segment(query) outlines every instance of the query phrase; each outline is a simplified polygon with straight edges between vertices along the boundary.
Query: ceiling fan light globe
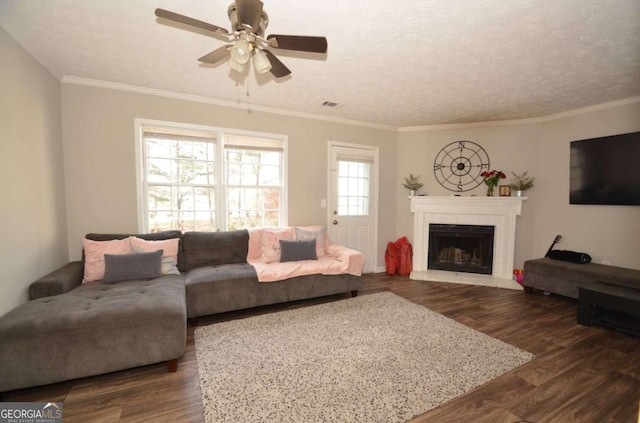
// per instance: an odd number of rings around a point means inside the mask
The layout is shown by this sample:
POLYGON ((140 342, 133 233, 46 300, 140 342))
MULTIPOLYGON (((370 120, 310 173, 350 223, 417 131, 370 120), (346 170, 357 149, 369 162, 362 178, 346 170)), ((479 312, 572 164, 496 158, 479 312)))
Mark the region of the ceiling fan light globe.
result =
POLYGON ((249 61, 250 57, 250 46, 248 42, 243 39, 239 39, 233 46, 231 50, 231 56, 232 60, 238 64, 243 65, 249 61))
POLYGON ((271 63, 265 53, 261 51, 254 53, 253 62, 256 72, 260 74, 265 73, 270 71, 272 67, 271 63))
POLYGON ((233 60, 229 60, 229 64, 230 68, 240 73, 243 71, 244 67, 244 65, 238 63, 233 60))

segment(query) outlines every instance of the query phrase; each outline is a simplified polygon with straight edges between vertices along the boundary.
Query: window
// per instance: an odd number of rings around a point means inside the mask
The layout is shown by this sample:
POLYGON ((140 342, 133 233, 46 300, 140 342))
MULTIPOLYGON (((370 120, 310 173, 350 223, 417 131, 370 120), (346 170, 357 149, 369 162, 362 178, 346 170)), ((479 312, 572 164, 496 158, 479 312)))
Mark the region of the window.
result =
POLYGON ((136 120, 139 131, 138 161, 140 180, 139 208, 140 212, 139 224, 141 231, 156 232, 171 229, 186 231, 205 231, 228 230, 264 226, 286 226, 285 155, 286 138, 281 137, 212 128, 136 120))
POLYGON ((245 137, 227 136, 225 147, 225 176, 227 207, 227 228, 231 230, 242 228, 262 226, 280 226, 280 209, 282 194, 282 148, 278 146, 278 142, 272 142, 245 137))

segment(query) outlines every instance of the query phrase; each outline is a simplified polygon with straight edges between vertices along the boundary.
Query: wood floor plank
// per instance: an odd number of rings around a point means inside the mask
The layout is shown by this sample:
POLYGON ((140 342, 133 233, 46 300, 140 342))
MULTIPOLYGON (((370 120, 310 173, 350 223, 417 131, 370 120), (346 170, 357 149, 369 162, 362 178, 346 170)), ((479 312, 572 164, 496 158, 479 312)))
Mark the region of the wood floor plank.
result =
POLYGON ((521 396, 536 388, 527 382, 511 373, 496 379, 483 386, 472 391, 461 397, 448 402, 415 418, 410 422, 415 423, 437 422, 439 423, 467 421, 476 421, 493 412, 497 409, 509 404, 509 399, 515 396, 521 396), (509 396, 505 396, 505 392, 509 392, 509 396))
POLYGON ((584 359, 590 355, 596 355, 603 351, 604 345, 598 342, 599 336, 589 337, 568 348, 554 351, 550 353, 541 355, 536 361, 536 366, 527 366, 521 370, 517 370, 516 374, 522 378, 537 386, 541 385, 555 377, 572 368, 579 365, 584 359))
POLYGON ((121 421, 122 406, 102 407, 96 410, 86 410, 74 408, 73 407, 68 411, 63 405, 63 419, 65 423, 84 423, 88 422, 97 423, 117 423, 121 421))
POLYGON ((512 423, 522 421, 519 417, 506 410, 501 408, 497 408, 488 413, 478 416, 474 419, 474 423, 512 423))
POLYGON ((566 422, 597 422, 622 421, 633 423, 637 422, 637 417, 632 415, 640 388, 640 382, 618 373, 613 373, 608 377, 584 386, 575 397, 554 411, 538 421, 539 423, 566 422))
POLYGON ((620 366, 617 370, 621 373, 634 378, 637 380, 640 380, 640 354, 629 354, 627 361, 620 366))
MULTIPOLYGON (((527 393, 518 397, 514 397, 510 403, 505 406, 509 410, 529 421, 536 422, 544 418, 571 401, 588 386, 609 380, 610 376, 609 366, 604 364, 610 357, 611 351, 605 349, 600 353, 590 357, 579 365, 570 368, 561 374, 527 393)), ((623 358, 618 355, 613 360, 612 364, 618 363, 623 358)), ((590 404, 584 404, 587 408, 590 404)))
MULTIPOLYGON (((576 325, 576 301, 555 295, 527 294, 521 291, 437 282, 412 281, 405 276, 364 275, 361 295, 389 291, 503 341, 535 354, 536 358, 524 366, 486 384, 463 396, 454 399, 413 419, 413 423, 480 422, 611 422, 638 423, 638 410, 640 403, 640 340, 610 330, 576 325)), ((167 373, 164 363, 40 387, 4 393, 4 401, 63 401, 65 422, 149 422, 168 421, 200 423, 204 421, 193 338, 194 328, 189 326, 186 353, 179 361, 177 373, 167 373)), ((199 319, 200 326, 235 319, 349 298, 349 294, 203 317, 199 319)))

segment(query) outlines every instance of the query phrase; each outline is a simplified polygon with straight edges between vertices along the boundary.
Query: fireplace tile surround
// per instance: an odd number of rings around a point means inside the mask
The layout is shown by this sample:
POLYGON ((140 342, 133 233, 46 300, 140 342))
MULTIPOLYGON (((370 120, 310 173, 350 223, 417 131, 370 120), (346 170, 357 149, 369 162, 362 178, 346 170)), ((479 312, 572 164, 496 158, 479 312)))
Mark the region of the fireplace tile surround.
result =
POLYGON ((411 196, 411 211, 414 215, 413 242, 413 268, 410 279, 470 284, 515 289, 523 289, 520 285, 512 279, 515 243, 516 219, 521 213, 522 203, 528 197, 432 196, 411 196), (429 224, 445 224, 494 226, 493 264, 491 276, 464 272, 428 269, 429 224))

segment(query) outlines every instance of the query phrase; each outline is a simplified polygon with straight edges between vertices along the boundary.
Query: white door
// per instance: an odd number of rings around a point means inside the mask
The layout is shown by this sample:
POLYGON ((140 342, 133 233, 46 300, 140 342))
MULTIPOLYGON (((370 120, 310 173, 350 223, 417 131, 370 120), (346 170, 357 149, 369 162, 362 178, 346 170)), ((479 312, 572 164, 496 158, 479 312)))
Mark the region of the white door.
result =
POLYGON ((334 242, 362 252, 366 257, 364 272, 370 273, 375 271, 377 264, 377 200, 378 148, 334 142, 329 142, 329 190, 328 197, 329 225, 329 237, 334 242))

